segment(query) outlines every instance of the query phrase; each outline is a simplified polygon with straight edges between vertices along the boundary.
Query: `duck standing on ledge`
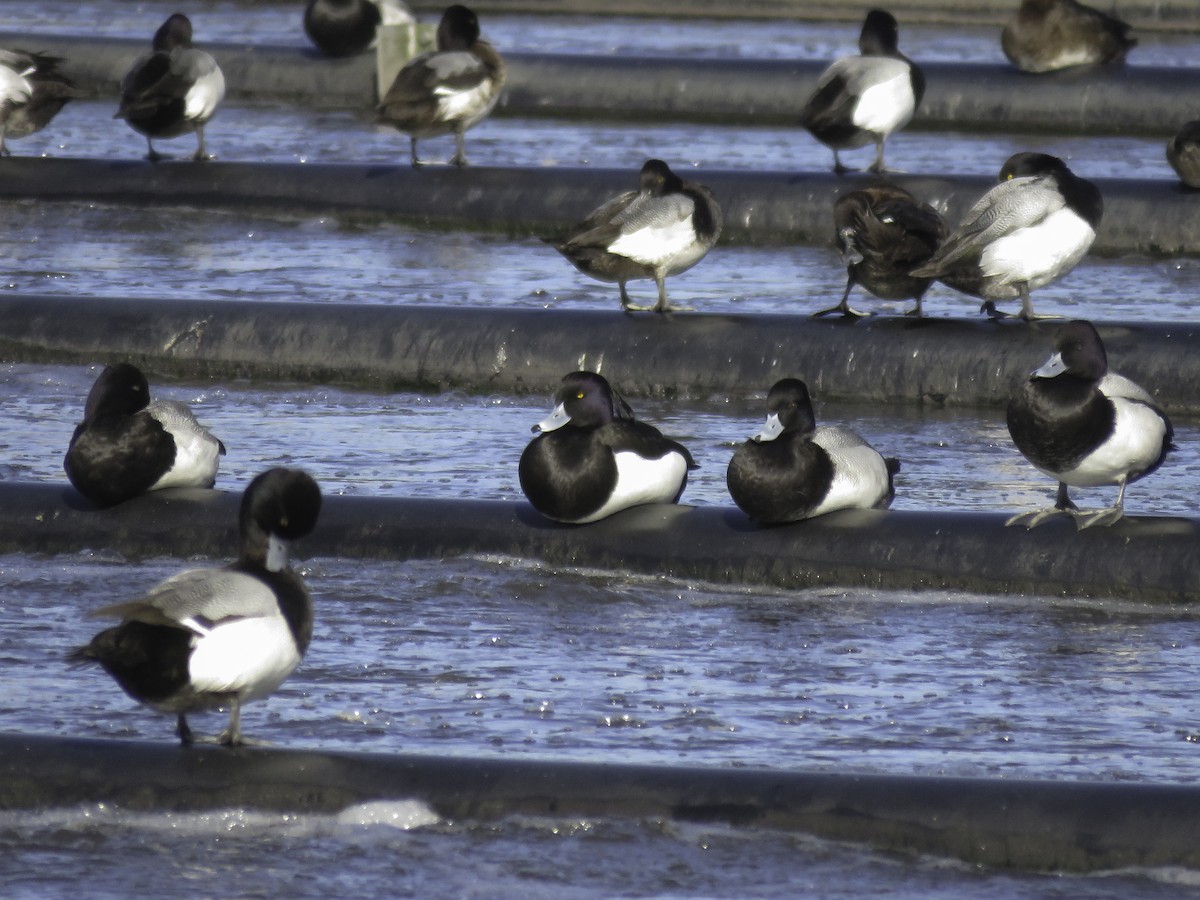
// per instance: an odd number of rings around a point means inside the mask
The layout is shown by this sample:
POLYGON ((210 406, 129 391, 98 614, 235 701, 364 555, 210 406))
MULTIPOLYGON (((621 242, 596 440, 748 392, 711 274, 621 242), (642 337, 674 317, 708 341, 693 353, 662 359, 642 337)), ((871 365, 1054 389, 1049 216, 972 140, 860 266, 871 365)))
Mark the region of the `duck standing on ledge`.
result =
POLYGON ((507 68, 502 56, 487 41, 480 39, 480 29, 476 15, 464 5, 453 5, 445 10, 437 31, 437 50, 414 58, 401 69, 377 108, 378 120, 410 135, 412 166, 421 166, 417 148, 418 139, 454 133, 457 151, 450 162, 460 167, 466 165, 464 132, 483 120, 496 105, 506 80, 507 68))
POLYGON ((911 270, 931 258, 949 231, 944 220, 938 212, 898 186, 881 183, 840 195, 834 205, 835 240, 847 270, 847 284, 839 305, 813 313, 814 317, 837 313, 847 316, 868 315, 849 306, 848 297, 857 283, 880 299, 895 300, 913 298, 916 305, 904 315, 923 316, 922 299, 933 279, 912 276, 911 270))
POLYGON ((688 471, 697 467, 686 447, 665 437, 651 425, 635 420, 631 410, 600 374, 582 371, 566 375, 557 393, 552 414, 532 428, 537 435, 523 452, 519 464, 520 485, 528 500, 543 515, 556 521, 577 524, 592 523, 627 508, 641 504, 677 502, 687 483, 688 471))
POLYGON ((869 170, 884 173, 884 146, 888 137, 910 121, 925 93, 925 80, 921 69, 898 51, 898 22, 885 10, 872 9, 865 18, 859 40, 860 55, 838 59, 823 72, 801 115, 800 124, 834 152, 834 172, 841 174, 849 170, 840 162, 839 151, 860 147, 873 142, 876 146, 876 158, 869 170))
POLYGON ((1001 35, 1001 48, 1010 62, 1020 70, 1031 73, 1043 73, 1076 66, 1124 63, 1127 52, 1138 42, 1129 36, 1130 25, 1100 11, 1072 0, 1023 0, 1015 15, 1005 26, 1001 35))
POLYGON ((241 745, 240 712, 243 704, 270 695, 296 668, 310 643, 313 626, 313 603, 307 587, 287 563, 288 543, 313 531, 319 514, 322 496, 316 483, 305 471, 275 468, 258 475, 244 491, 239 518, 241 553, 237 561, 223 568, 185 571, 157 585, 144 597, 94 610, 92 617, 119 617, 121 624, 103 631, 67 657, 72 664, 99 663, 130 697, 159 711, 177 714, 177 733, 184 746, 194 741, 186 714, 224 706, 230 709, 229 725, 217 741, 230 746, 241 745))
POLYGON ((663 313, 685 308, 670 305, 666 295, 665 278, 688 270, 706 256, 721 234, 722 222, 721 208, 708 187, 680 179, 663 160, 649 159, 641 167, 638 190, 626 192, 597 208, 565 238, 544 238, 580 271, 596 279, 619 284, 621 305, 624 311, 647 310, 663 313), (633 305, 625 288, 629 280, 654 278, 659 296, 654 307, 633 305))
POLYGON ((74 83, 59 71, 60 58, 21 50, 0 50, 0 156, 12 155, 6 140, 21 138, 42 130, 61 110, 66 103, 80 95, 74 83))
POLYGON ((169 17, 156 32, 153 39, 153 52, 137 61, 122 82, 120 107, 113 118, 123 118, 133 129, 146 137, 148 146, 147 160, 157 161, 163 157, 154 148, 152 139, 176 137, 195 131, 199 143, 192 159, 199 161, 210 159, 205 146, 204 129, 224 97, 225 83, 222 71, 211 55, 192 46, 193 31, 191 22, 185 15, 177 13, 169 17))
POLYGON ((767 400, 768 415, 763 430, 737 448, 727 470, 727 487, 736 505, 751 518, 766 523, 784 523, 810 518, 841 509, 887 508, 894 497, 893 475, 900 469, 896 459, 885 459, 857 433, 841 426, 817 426, 807 385, 797 378, 784 378, 771 387, 767 400))
POLYGON ((980 198, 928 262, 912 270, 913 277, 933 277, 960 291, 984 299, 983 310, 996 317, 994 301, 1021 298, 1021 318, 1027 321, 1035 318, 1029 292, 1051 283, 1070 272, 1092 246, 1102 217, 1103 203, 1099 190, 1089 181, 1075 175, 1060 158, 1038 153, 1022 152, 1009 157, 1000 171, 999 183, 980 198))
POLYGON ((1108 372, 1106 351, 1097 330, 1089 321, 1077 320, 1067 323, 1058 333, 1053 354, 1012 395, 1007 410, 1007 425, 1015 446, 1037 469, 1060 483, 1054 508, 1014 515, 1005 524, 1023 524, 1029 529, 1063 512, 1074 516, 1078 530, 1096 525, 1112 525, 1123 516, 1123 500, 1127 484, 1156 471, 1173 447, 1173 428, 1168 418, 1144 389, 1122 376, 1108 372), (1112 508, 1080 512, 1068 495, 1068 486, 1097 486, 1116 484, 1119 492, 1112 508))

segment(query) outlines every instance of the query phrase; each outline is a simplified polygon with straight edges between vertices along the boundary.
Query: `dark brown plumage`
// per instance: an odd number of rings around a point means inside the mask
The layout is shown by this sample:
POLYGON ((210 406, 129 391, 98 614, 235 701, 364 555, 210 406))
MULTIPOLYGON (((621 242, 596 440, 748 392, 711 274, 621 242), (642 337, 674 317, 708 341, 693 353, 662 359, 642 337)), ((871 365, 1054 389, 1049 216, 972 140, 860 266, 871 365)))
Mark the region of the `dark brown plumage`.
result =
POLYGON ((474 13, 463 5, 453 5, 444 12, 437 33, 437 50, 417 57, 403 67, 377 108, 378 120, 410 135, 412 165, 420 166, 417 144, 419 138, 450 134, 456 137, 456 151, 452 164, 466 166, 464 132, 480 122, 491 112, 499 98, 506 79, 506 65, 500 54, 486 41, 481 39, 478 21, 474 13))
POLYGON ((1014 17, 1002 31, 1001 46, 1005 56, 1018 68, 1029 73, 1043 73, 1081 65, 1110 64, 1124 63, 1127 52, 1138 42, 1129 36, 1130 26, 1111 16, 1072 0, 1024 0, 1014 17))
POLYGON ((933 278, 912 276, 911 271, 931 258, 949 231, 944 219, 937 211, 898 186, 881 183, 840 195, 834 205, 835 240, 847 269, 847 285, 841 301, 836 306, 818 311, 814 316, 837 313, 856 316, 867 315, 850 307, 848 299, 856 283, 882 300, 914 299, 916 304, 906 315, 923 316, 922 299, 933 278))

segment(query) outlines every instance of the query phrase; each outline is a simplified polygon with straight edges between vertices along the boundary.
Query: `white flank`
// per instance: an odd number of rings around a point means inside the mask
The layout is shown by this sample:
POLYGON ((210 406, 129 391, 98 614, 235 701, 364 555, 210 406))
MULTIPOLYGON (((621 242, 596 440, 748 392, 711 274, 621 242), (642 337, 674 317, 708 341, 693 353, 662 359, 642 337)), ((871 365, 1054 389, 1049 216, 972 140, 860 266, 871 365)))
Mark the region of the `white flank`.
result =
POLYGON ((195 640, 193 652, 189 662, 189 673, 192 686, 197 692, 237 693, 243 702, 267 696, 285 680, 298 665, 300 658, 291 632, 282 616, 225 620, 195 640))
POLYGON ((855 508, 872 508, 888 493, 889 479, 886 465, 880 454, 852 431, 834 426, 818 428, 813 441, 829 452, 834 468, 834 477, 826 497, 811 515, 816 516, 840 509, 855 508))
POLYGON ((6 66, 0 65, 0 106, 9 107, 23 105, 30 100, 32 91, 31 86, 25 77, 6 66))
POLYGON ((1064 207, 1052 213, 1038 224, 1020 229, 993 242, 982 253, 980 262, 983 275, 997 278, 1002 284, 1026 282, 1031 290, 1048 284, 1075 266, 1086 253, 1094 241, 1095 232, 1088 223, 1069 208, 1064 207))
POLYGON ((629 451, 621 451, 614 455, 617 468, 617 484, 611 496, 599 510, 586 518, 577 521, 584 523, 597 521, 625 508, 650 503, 672 502, 677 495, 687 471, 687 465, 682 455, 673 451, 658 459, 647 459, 629 451))
POLYGON ((1166 427, 1161 415, 1143 403, 1117 397, 1111 398, 1115 411, 1113 435, 1093 451, 1073 470, 1057 473, 1041 470, 1046 474, 1069 485, 1085 487, 1118 483, 1121 477, 1127 475, 1136 476, 1152 465, 1161 453, 1166 427))
MULTIPOLYGON (((437 117, 440 122, 462 122, 464 128, 470 128, 489 113, 499 98, 499 93, 493 81, 482 77, 479 83, 467 89, 456 88, 446 84, 438 84, 433 90, 438 99, 437 117)), ((450 78, 466 72, 479 71, 482 75, 483 65, 472 53, 464 51, 438 53, 434 58, 435 68, 440 78, 450 78)))
POLYGON ((608 247, 609 251, 644 265, 657 268, 671 263, 675 258, 692 250, 696 237, 690 214, 684 219, 661 224, 652 224, 622 235, 608 247))
POLYGON ((212 70, 199 77, 188 91, 185 100, 185 119, 200 124, 206 123, 213 115, 225 94, 225 83, 222 71, 214 65, 212 70))
POLYGON ((172 467, 151 486, 151 490, 174 487, 209 487, 214 480, 219 466, 219 444, 194 418, 186 408, 181 412, 168 409, 165 402, 156 401, 149 408, 150 413, 174 439, 176 446, 176 456, 172 467))
POLYGON ((887 77, 864 90, 852 114, 852 123, 861 129, 886 136, 907 124, 911 119, 915 110, 915 100, 912 89, 911 74, 906 63, 888 60, 896 64, 894 74, 891 66, 884 68, 887 77))

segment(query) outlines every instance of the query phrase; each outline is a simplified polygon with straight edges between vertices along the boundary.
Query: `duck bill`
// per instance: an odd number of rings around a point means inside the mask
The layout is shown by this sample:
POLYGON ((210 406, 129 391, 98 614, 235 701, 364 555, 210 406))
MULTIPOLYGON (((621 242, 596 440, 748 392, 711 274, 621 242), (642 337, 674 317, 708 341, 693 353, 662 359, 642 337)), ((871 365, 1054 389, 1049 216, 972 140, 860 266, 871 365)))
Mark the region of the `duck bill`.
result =
POLYGON ((1031 372, 1031 377, 1042 378, 1052 378, 1061 374, 1066 371, 1066 365, 1060 352, 1056 352, 1040 366, 1031 372))
POLYGON ((777 414, 771 414, 767 418, 764 426, 762 430, 751 439, 755 442, 771 441, 777 438, 783 431, 783 426, 777 414))
POLYGON ((542 433, 554 431, 569 423, 571 416, 566 412, 564 404, 560 404, 554 408, 549 416, 533 426, 532 431, 535 433, 542 433))

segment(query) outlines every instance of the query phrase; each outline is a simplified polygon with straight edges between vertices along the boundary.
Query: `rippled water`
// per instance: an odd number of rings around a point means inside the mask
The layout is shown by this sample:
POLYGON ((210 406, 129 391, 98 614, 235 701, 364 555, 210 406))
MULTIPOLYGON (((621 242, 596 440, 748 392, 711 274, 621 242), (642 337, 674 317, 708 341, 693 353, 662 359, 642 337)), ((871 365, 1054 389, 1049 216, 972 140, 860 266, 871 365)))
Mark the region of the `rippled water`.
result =
MULTIPOLYGON (((1192 698, 1199 619, 1191 608, 930 593, 761 590, 548 568, 512 558, 381 563, 315 558, 302 566, 319 606, 316 636, 305 662, 274 697, 246 711, 247 734, 288 747, 852 771, 1195 783, 1200 780, 1200 711, 1192 698)), ((1161 871, 1064 878, 997 874, 937 861, 890 857, 788 835, 646 821, 515 821, 423 824, 427 810, 400 804, 398 824, 373 824, 366 809, 334 817, 266 816, 242 809, 203 815, 136 815, 102 807, 0 815, 0 891, 11 897, 189 893, 216 896, 303 894, 567 897, 852 895, 1170 897, 1198 887, 1193 874, 1161 871)), ((581 277, 555 253, 531 238, 422 231, 390 222, 28 202, 5 205, 3 290, 80 295, 617 309, 614 291, 581 277)), ((302 464, 334 493, 518 498, 515 463, 548 397, 367 394, 322 385, 154 384, 158 395, 187 400, 230 448, 217 486, 236 491, 267 464, 302 464)), ((189 563, 168 558, 131 563, 105 553, 50 557, 0 556, 0 725, 7 731, 172 742, 172 722, 134 705, 100 672, 67 669, 61 656, 95 629, 79 612, 141 591, 189 563)), ((1046 503, 1054 487, 1014 452, 999 413, 820 406, 820 419, 850 423, 903 464, 895 509, 1018 509, 1046 503)), ((497 118, 472 131, 467 146, 476 164, 638 166, 648 154, 705 170, 826 168, 829 152, 795 130, 565 123, 497 118)), ((676 23, 485 17, 484 30, 500 47, 533 51, 829 58, 851 49, 858 28, 787 23, 676 23)), ((840 297, 845 275, 826 248, 722 248, 672 284, 673 296, 704 311, 769 313, 813 310, 840 297)), ((404 141, 349 112, 225 106, 210 128, 210 143, 223 160, 404 162, 404 141)), ((61 457, 97 369, 85 366, 0 366, 0 478, 61 482, 61 457)), ((1038 293, 1038 310, 1105 319, 1194 320, 1200 262, 1089 259, 1067 279, 1038 293)), ((888 157, 910 171, 991 174, 1012 151, 1034 147, 1069 156, 1078 172, 1096 176, 1170 177, 1158 141, 901 134, 888 157)), ((637 412, 689 446, 700 463, 684 502, 728 505, 723 472, 734 445, 760 427, 763 384, 704 402, 635 400, 637 412)), ((0 28, 149 35, 174 4, 0 5, 0 28)), ((114 158, 140 156, 144 146, 101 102, 71 104, 49 131, 16 144, 17 153, 114 158)), ((301 44, 298 5, 205 3, 191 10, 199 39, 301 44)), ((1129 490, 1129 513, 1195 515, 1200 472, 1196 422, 1179 421, 1176 452, 1162 470, 1129 490)), ((1001 60, 988 32, 905 28, 903 44, 915 58, 1001 60)), ((1145 39, 1132 61, 1194 62, 1194 40, 1145 39)), ((940 287, 926 298, 931 315, 973 315, 973 304, 940 287)), ((221 715, 197 716, 197 731, 219 731, 221 715)), ((1085 503, 1109 503, 1111 491, 1080 492, 1085 503)), ((895 306, 859 297, 863 307, 894 312, 895 306)))

